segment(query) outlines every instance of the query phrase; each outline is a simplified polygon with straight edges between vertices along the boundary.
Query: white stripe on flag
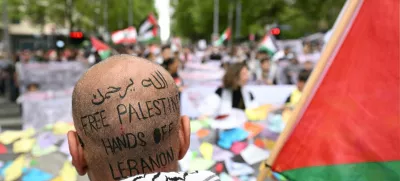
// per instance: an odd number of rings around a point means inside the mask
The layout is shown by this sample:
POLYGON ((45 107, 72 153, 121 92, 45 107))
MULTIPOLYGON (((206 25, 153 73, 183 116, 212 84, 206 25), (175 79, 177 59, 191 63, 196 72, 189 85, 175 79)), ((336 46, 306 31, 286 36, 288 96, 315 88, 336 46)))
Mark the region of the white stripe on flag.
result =
POLYGON ((127 43, 135 43, 136 41, 137 33, 135 28, 133 27, 128 27, 128 28, 114 32, 111 37, 114 44, 127 43))
POLYGON ((112 38, 113 43, 118 44, 122 42, 124 40, 125 36, 124 31, 122 30, 118 31, 117 31, 113 33, 111 38, 112 38))
POLYGON ((140 41, 146 41, 150 39, 154 38, 154 34, 152 30, 146 32, 145 33, 140 35, 138 39, 140 41))
POLYGON ((144 33, 150 29, 152 29, 150 28, 154 25, 148 20, 146 20, 142 25, 139 30, 139 34, 143 34, 144 33))

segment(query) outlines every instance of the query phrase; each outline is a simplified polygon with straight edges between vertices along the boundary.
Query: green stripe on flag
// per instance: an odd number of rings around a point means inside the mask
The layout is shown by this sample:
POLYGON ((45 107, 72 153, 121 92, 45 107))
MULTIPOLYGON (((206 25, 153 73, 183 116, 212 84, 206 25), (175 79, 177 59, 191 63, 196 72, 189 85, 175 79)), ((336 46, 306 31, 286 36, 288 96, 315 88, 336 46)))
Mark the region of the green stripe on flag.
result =
POLYGON ((111 56, 111 50, 102 50, 104 51, 100 51, 99 54, 99 55, 101 58, 103 60, 111 56))
POLYGON ((260 47, 259 50, 261 50, 265 51, 271 56, 272 56, 276 53, 275 52, 271 50, 264 46, 260 47))
POLYGON ((400 181, 400 159, 399 161, 381 162, 370 162, 351 164, 346 164, 323 166, 312 167, 302 168, 296 169, 283 172, 283 175, 287 176, 290 181, 400 181))

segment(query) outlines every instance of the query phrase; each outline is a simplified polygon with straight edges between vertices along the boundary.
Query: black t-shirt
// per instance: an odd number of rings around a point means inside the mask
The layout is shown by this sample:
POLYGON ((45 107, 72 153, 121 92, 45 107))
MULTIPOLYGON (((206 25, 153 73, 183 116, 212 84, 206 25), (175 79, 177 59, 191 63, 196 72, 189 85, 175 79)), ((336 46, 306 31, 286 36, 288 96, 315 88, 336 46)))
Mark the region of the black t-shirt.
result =
MULTIPOLYGON (((244 110, 246 109, 244 102, 243 96, 242 95, 241 88, 238 88, 232 92, 232 107, 244 110)), ((215 93, 221 97, 222 97, 222 92, 223 88, 218 88, 215 93)), ((250 100, 253 101, 254 99, 254 97, 252 93, 248 93, 250 94, 250 100)))

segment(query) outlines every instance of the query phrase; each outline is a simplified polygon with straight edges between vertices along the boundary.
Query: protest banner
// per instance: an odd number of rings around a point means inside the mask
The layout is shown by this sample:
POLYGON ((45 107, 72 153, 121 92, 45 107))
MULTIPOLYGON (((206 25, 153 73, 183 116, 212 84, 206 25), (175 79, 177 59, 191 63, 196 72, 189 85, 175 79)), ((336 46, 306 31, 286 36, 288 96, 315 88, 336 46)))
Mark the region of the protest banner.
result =
POLYGON ((81 62, 54 62, 52 63, 33 63, 21 64, 20 68, 17 70, 20 88, 20 92, 23 93, 25 92, 27 86, 31 84, 36 84, 39 86, 39 90, 43 91, 48 90, 60 90, 72 87, 76 83, 83 73, 87 70, 88 66, 81 62))
MULTIPOLYGON (((182 91, 181 96, 181 114, 186 115, 190 117, 196 117, 200 116, 197 108, 201 105, 203 100, 208 96, 214 93, 218 86, 194 86, 186 89, 182 91)), ((291 85, 273 86, 250 85, 246 87, 254 96, 257 102, 262 105, 263 104, 282 105, 290 94, 296 87, 291 85)))
POLYGON ((209 63, 202 64, 198 63, 187 63, 185 66, 185 70, 179 72, 179 75, 182 79, 185 85, 186 86, 211 84, 212 85, 219 85, 225 72, 225 70, 220 67, 220 62, 219 65, 214 63, 215 62, 211 62, 209 63))
POLYGON ((26 93, 18 99, 18 102, 22 104, 22 121, 24 129, 33 128, 37 130, 44 128, 48 124, 53 124, 59 121, 72 122, 72 88, 63 90, 57 91, 36 92, 26 93))
POLYGON ((277 44, 280 50, 286 49, 284 48, 287 47, 291 48, 292 51, 297 54, 303 54, 303 49, 302 40, 298 39, 295 39, 291 40, 280 40, 276 41, 277 44))

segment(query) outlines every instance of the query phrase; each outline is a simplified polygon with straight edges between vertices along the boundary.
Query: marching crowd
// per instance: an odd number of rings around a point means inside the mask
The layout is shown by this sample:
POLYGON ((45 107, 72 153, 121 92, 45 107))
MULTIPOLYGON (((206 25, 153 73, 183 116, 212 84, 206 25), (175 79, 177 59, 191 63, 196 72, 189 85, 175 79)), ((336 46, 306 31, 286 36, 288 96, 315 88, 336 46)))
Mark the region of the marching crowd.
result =
MULTIPOLYGON (((129 54, 141 57, 161 65, 171 74, 179 87, 184 88, 184 83, 179 76, 179 71, 185 69, 185 65, 189 62, 198 64, 214 62, 216 66, 220 66, 227 71, 232 64, 241 63, 245 63, 249 73, 249 79, 248 84, 267 85, 288 85, 297 83, 300 72, 311 72, 316 61, 303 60, 299 61, 300 56, 298 55, 288 46, 273 54, 249 44, 243 44, 235 46, 231 48, 225 47, 206 46, 200 44, 183 46, 173 44, 167 45, 150 44, 143 46, 139 45, 121 46, 117 47, 113 54, 129 54)), ((1 69, 0 76, 0 95, 9 92, 9 99, 15 101, 18 96, 18 89, 19 89, 17 72, 21 64, 33 62, 56 62, 79 61, 89 65, 93 65, 101 61, 102 58, 97 51, 90 47, 76 49, 50 50, 46 52, 42 50, 33 51, 29 50, 17 51, 14 55, 11 60, 0 60, 1 69)), ((320 45, 307 42, 303 44, 303 56, 309 54, 314 54, 320 51, 320 45)), ((28 85, 27 89, 32 86, 34 91, 36 85, 28 85)))
MULTIPOLYGON (((283 126, 285 112, 290 112, 299 100, 305 84, 314 66, 315 61, 299 60, 303 55, 299 55, 288 46, 271 54, 271 52, 244 44, 230 48, 224 47, 193 45, 186 46, 149 44, 145 46, 120 46, 113 50, 113 54, 127 54, 141 57, 147 60, 139 60, 131 56, 115 56, 103 63, 96 66, 107 70, 110 64, 127 64, 128 59, 136 61, 145 66, 149 66, 145 61, 150 61, 160 65, 171 75, 179 90, 171 89, 180 96, 182 91, 192 86, 182 72, 190 72, 194 65, 206 65, 220 71, 222 77, 217 78, 219 85, 213 94, 205 96, 200 105, 196 108, 199 114, 192 117, 196 122, 214 119, 220 121, 225 119, 226 123, 224 128, 215 128, 211 124, 211 129, 217 141, 214 144, 229 150, 233 143, 229 145, 221 134, 233 130, 246 132, 238 125, 243 123, 239 116, 229 117, 229 115, 244 115, 246 110, 250 110, 260 106, 260 94, 255 94, 246 85, 296 85, 292 92, 288 94, 284 106, 271 109, 271 115, 276 115, 273 120, 281 115, 279 125, 274 123, 273 125, 283 126)), ((46 52, 42 50, 31 51, 27 50, 17 52, 14 56, 13 61, 1 61, 0 84, 1 93, 7 95, 12 101, 16 101, 18 97, 26 92, 41 90, 41 84, 33 82, 34 83, 19 82, 23 72, 23 65, 27 63, 45 63, 52 64, 57 66, 57 62, 80 62, 87 65, 84 70, 88 67, 93 66, 105 59, 100 53, 90 47, 78 49, 52 50, 46 52)), ((318 53, 318 49, 305 43, 303 52, 318 53)), ((129 74, 137 74, 134 70, 138 67, 131 67, 129 74)), ((114 78, 121 78, 124 74, 110 75, 114 78)), ((68 135, 68 139, 76 140, 71 132, 68 135)), ((191 131, 187 126, 186 131, 189 139, 191 131)), ((69 143, 70 150, 78 145, 69 143)), ((189 117, 184 117, 183 121, 189 123, 189 117)), ((71 152, 72 157, 76 156, 76 152, 71 152)), ((209 69, 206 74, 214 74, 209 69)), ((176 153, 178 147, 172 147, 176 153)), ((79 171, 79 165, 73 164, 79 171)), ((206 176, 215 174, 206 172, 206 176)), ((244 137, 236 141, 244 141, 244 137)), ((90 73, 83 76, 91 77, 90 73)), ((24 109, 24 114, 30 112, 24 109)), ((183 112, 176 112, 177 116, 183 112)), ((119 178, 127 176, 122 174, 119 178)), ((90 69, 89 72, 98 69, 90 69)), ((76 105, 72 105, 74 110, 76 105)))

